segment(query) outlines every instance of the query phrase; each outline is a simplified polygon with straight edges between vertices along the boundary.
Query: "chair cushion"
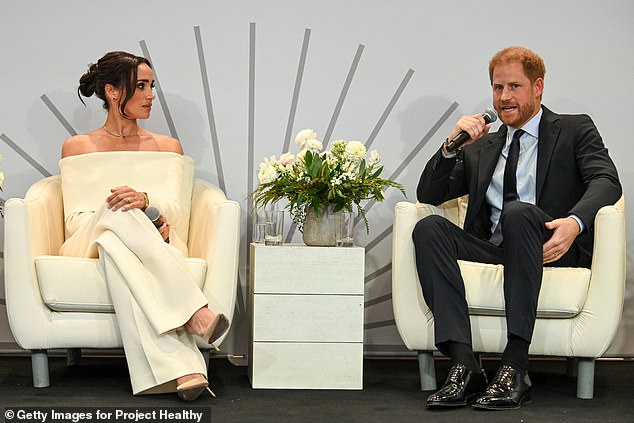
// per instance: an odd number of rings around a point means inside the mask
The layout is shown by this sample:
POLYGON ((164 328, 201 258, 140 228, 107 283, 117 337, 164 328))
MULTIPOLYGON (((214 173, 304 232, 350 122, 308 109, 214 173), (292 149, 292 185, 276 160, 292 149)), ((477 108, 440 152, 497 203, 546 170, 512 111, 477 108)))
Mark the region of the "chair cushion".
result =
MULTIPOLYGON (((96 312, 113 313, 114 309, 106 283, 99 265, 99 259, 67 257, 63 256, 40 256, 35 259, 36 271, 43 300, 46 305, 53 310, 64 312, 96 312)), ((207 269, 205 260, 198 258, 185 258, 186 265, 197 284, 202 290, 207 269)))
MULTIPOLYGON (((543 277, 537 311, 537 318, 570 318, 576 316, 584 305, 589 286, 591 273, 590 269, 580 268, 562 268, 544 267, 543 277)), ((499 265, 460 261, 459 263, 465 284, 466 294, 470 314, 500 316, 504 315, 503 279, 503 266, 499 265)))

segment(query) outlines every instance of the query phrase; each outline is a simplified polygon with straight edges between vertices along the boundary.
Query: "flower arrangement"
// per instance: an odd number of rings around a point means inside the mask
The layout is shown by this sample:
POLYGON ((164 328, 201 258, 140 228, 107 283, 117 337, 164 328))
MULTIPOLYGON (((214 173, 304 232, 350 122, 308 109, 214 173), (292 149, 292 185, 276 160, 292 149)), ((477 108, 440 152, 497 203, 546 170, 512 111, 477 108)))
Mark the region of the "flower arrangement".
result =
POLYGON ((364 211, 360 205, 360 201, 374 199, 378 201, 384 201, 384 188, 389 187, 397 188, 405 195, 404 187, 396 182, 381 178, 383 166, 379 165, 380 155, 375 149, 368 154, 364 145, 358 141, 347 141, 342 139, 334 141, 331 150, 322 151, 323 146, 312 129, 304 129, 297 134, 295 142, 302 149, 296 156, 288 152, 281 155, 279 160, 272 156, 261 163, 258 174, 260 184, 251 195, 256 208, 285 199, 289 201, 286 207, 295 223, 302 229, 308 207, 312 207, 317 214, 325 206, 332 204, 334 213, 343 209, 352 212, 353 203, 364 222, 368 233, 369 225, 364 211))

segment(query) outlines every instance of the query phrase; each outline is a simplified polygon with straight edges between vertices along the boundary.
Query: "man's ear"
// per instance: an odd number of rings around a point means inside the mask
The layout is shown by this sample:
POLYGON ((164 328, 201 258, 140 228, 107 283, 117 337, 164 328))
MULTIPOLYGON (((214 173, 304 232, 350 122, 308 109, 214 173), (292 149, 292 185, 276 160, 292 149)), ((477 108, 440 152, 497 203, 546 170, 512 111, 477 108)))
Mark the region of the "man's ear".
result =
POLYGON ((539 98, 542 96, 544 87, 544 82, 543 78, 538 78, 534 81, 533 85, 534 95, 539 98))

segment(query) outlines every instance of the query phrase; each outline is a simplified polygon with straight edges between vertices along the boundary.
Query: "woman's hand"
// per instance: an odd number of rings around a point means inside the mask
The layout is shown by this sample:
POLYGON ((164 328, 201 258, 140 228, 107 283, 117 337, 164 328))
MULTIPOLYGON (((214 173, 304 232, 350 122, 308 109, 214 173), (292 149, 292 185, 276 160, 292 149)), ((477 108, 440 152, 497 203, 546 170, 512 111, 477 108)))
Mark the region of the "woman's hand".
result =
POLYGON ((119 209, 126 211, 135 208, 143 209, 146 205, 145 194, 137 191, 127 186, 121 186, 110 189, 111 195, 106 199, 107 207, 115 211, 119 209))
POLYGON ((168 223, 167 219, 163 216, 161 216, 161 220, 162 224, 158 229, 158 230, 162 237, 164 241, 169 243, 169 237, 170 229, 171 225, 168 223))

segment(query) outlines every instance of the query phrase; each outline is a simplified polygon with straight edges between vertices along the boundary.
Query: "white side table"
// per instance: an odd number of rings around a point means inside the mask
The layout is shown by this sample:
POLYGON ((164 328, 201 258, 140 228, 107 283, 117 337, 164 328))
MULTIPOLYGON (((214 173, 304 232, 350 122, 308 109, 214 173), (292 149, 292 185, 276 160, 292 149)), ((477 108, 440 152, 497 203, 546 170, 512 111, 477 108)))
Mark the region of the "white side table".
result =
POLYGON ((249 376, 253 388, 308 389, 362 389, 363 367, 364 266, 365 250, 360 247, 309 247, 301 245, 266 246, 252 243, 250 253, 249 310, 251 325, 249 349, 249 376))

